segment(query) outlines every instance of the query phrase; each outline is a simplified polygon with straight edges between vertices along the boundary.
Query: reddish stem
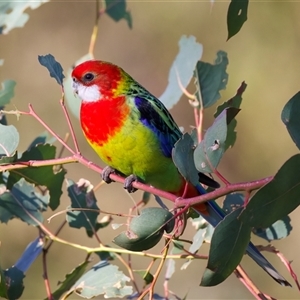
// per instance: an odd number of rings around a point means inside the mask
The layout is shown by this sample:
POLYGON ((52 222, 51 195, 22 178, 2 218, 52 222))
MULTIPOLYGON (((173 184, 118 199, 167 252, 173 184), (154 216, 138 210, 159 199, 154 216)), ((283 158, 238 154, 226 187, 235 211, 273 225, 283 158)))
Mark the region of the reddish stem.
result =
POLYGON ((63 98, 60 100, 60 104, 61 106, 67 121, 68 126, 70 131, 75 148, 76 153, 79 154, 80 154, 80 150, 79 149, 78 144, 74 131, 68 112, 65 106, 63 98))

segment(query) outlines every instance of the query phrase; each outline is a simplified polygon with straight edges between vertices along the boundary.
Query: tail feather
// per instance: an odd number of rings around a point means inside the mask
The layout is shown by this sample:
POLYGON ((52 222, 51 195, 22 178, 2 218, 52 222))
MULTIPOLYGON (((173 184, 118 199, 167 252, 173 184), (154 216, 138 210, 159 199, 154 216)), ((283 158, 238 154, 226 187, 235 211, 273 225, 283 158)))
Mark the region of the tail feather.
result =
MULTIPOLYGON (((289 282, 285 280, 285 278, 278 273, 278 272, 264 256, 260 252, 254 245, 251 241, 246 250, 247 254, 266 272, 276 281, 280 284, 284 286, 292 286, 289 282)), ((208 222, 214 227, 218 225, 221 220, 223 220, 226 215, 226 213, 220 208, 216 202, 212 200, 208 202, 206 206, 208 214, 201 214, 204 219, 208 222)), ((200 185, 195 186, 200 194, 205 194, 206 190, 200 185)))

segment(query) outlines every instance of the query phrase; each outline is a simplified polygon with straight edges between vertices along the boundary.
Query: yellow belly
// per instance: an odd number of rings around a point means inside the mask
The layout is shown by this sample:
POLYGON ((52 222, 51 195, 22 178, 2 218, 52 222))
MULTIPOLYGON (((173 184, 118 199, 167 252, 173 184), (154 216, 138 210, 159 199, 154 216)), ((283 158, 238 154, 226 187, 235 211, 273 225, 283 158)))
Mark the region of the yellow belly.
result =
POLYGON ((161 151, 159 141, 152 131, 139 122, 133 122, 130 120, 124 124, 124 125, 120 131, 114 134, 106 143, 101 146, 95 143, 90 142, 91 145, 102 160, 108 165, 128 176, 132 174, 136 175, 146 183, 163 190, 170 191, 175 191, 180 189, 182 182, 182 178, 178 172, 171 158, 165 157, 161 151))

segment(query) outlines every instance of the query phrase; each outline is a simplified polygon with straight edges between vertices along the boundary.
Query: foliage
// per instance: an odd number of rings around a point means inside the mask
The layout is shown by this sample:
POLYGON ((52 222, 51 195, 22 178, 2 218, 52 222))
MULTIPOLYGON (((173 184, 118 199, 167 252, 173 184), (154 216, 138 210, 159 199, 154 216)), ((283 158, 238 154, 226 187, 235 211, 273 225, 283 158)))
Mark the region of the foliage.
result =
MULTIPOLYGON (((166 263, 165 284, 166 298, 169 292, 167 284, 176 269, 175 261, 186 259, 183 269, 200 259, 207 259, 207 264, 201 279, 201 286, 213 286, 223 282, 233 271, 243 284, 256 296, 265 295, 257 289, 239 265, 250 243, 251 231, 268 241, 284 238, 290 234, 292 229, 289 214, 299 206, 300 192, 299 177, 300 155, 296 154, 283 163, 276 175, 251 182, 230 184, 219 172, 218 167, 225 152, 235 144, 237 137, 237 117, 247 85, 242 82, 235 95, 217 107, 213 124, 203 133, 203 110, 217 103, 228 82, 227 68, 229 61, 227 52, 219 51, 213 64, 200 60, 204 49, 193 36, 183 36, 179 42, 179 51, 170 69, 168 85, 160 98, 167 108, 174 106, 185 93, 195 116, 195 128, 191 134, 185 133, 175 146, 172 153, 173 161, 184 178, 195 186, 199 185, 199 172, 209 173, 223 183, 224 187, 206 190, 200 187, 203 194, 196 198, 184 199, 138 182, 133 186, 144 191, 142 200, 127 214, 120 214, 123 218, 127 217, 126 229, 105 244, 100 240, 101 230, 111 225, 116 227, 124 225, 111 224, 113 213, 101 212, 94 192, 95 188, 88 180, 82 179, 76 183, 67 176, 67 164, 78 163, 99 173, 103 170, 81 155, 65 102, 69 104, 69 110, 78 118, 79 104, 72 96, 70 70, 64 75, 62 67, 51 54, 38 57, 40 64, 45 67, 58 84, 62 93, 60 103, 74 143, 74 148, 59 136, 63 133, 56 132, 44 123, 30 104, 29 111, 5 111, 14 95, 15 81, 4 80, 0 93, 0 222, 7 223, 14 218, 27 224, 38 228, 38 235, 28 246, 15 264, 5 270, 1 269, 0 297, 11 299, 21 298, 24 288, 23 281, 25 274, 35 261, 42 255, 47 299, 65 299, 74 293, 86 299, 102 295, 106 298, 144 298, 148 293, 150 298, 164 298, 154 292, 158 279, 166 263), (56 291, 51 291, 47 270, 48 253, 54 241, 86 252, 86 258, 65 276, 56 291), (59 238, 59 231, 54 235, 44 222, 44 212, 50 209, 58 213, 65 181, 70 204, 65 211, 66 219, 59 227, 69 226, 75 229, 84 228, 88 237, 97 241, 98 247, 90 247, 59 238), (37 137, 33 137, 27 150, 20 152, 18 129, 12 125, 7 125, 6 114, 14 114, 18 117, 31 116, 48 131, 37 137), (223 218, 215 229, 189 207, 208 201, 213 201, 222 196, 227 196, 218 212, 223 218), (143 256, 153 260, 144 270, 134 270, 123 254, 130 256, 143 256), (188 218, 196 228, 192 241, 187 240, 184 235, 188 218), (197 254, 204 243, 211 243, 209 257, 197 254), (147 204, 152 193, 160 206, 140 209, 147 204), (57 152, 57 143, 70 152, 72 156, 64 157, 57 152), (196 90, 190 94, 186 89, 192 79, 196 90), (172 202, 175 208, 170 211, 161 198, 172 202), (135 276, 140 276, 144 282, 144 287, 138 287, 135 276), (148 249, 161 245, 163 249, 157 254, 148 249), (116 266, 117 261, 121 262, 127 270, 127 274, 116 266), (90 268, 90 258, 94 253, 97 260, 90 268), (159 266, 153 272, 155 260, 160 260, 159 266), (98 219, 101 213, 106 215, 102 220, 98 219), (48 132, 53 138, 49 141, 48 132)), ((36 8, 45 1, 36 1, 35 5, 27 1, 23 3, 0 3, 0 33, 6 34, 15 27, 23 27, 29 16, 23 13, 26 8, 36 8)), ((125 20, 132 29, 132 17, 125 0, 104 0, 101 8, 96 0, 97 16, 90 46, 92 50, 100 16, 105 13, 115 21, 125 20)), ((288 101, 282 112, 282 120, 298 149, 300 143, 299 92, 288 101)), ((227 15, 228 39, 238 33, 247 18, 248 1, 231 0, 227 15)), ((93 50, 74 63, 93 58, 93 50)), ((116 174, 110 176, 113 181, 124 182, 124 178, 116 174)), ((289 263, 285 263, 298 286, 298 281, 289 263)))

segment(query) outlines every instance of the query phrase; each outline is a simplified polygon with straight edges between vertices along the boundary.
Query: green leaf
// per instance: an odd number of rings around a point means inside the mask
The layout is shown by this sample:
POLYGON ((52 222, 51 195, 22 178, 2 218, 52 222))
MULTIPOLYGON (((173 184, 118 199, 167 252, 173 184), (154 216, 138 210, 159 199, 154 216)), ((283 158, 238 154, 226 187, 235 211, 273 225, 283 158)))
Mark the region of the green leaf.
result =
POLYGON ((196 148, 194 154, 195 165, 198 171, 205 173, 213 173, 217 167, 224 153, 226 147, 227 131, 227 127, 239 111, 240 110, 232 107, 224 110, 215 120, 213 124, 206 132, 204 138, 196 148))
POLYGON ((131 13, 128 11, 126 11, 126 1, 124 0, 105 0, 106 5, 106 9, 105 11, 113 20, 117 22, 121 20, 121 19, 125 19, 130 29, 132 29, 132 20, 131 13))
POLYGON ((287 103, 284 107, 281 116, 282 121, 286 126, 289 133, 292 139, 298 148, 299 150, 300 148, 300 117, 299 119, 300 111, 300 92, 299 92, 293 96, 287 103))
POLYGON ((231 2, 228 9, 227 18, 227 25, 228 35, 227 40, 228 40, 239 32, 244 23, 246 22, 247 18, 247 14, 248 4, 249 0, 231 0, 231 2))
POLYGON ((144 205, 148 204, 148 202, 149 202, 151 197, 151 193, 147 192, 143 192, 142 201, 144 205))
MULTIPOLYGON (((46 210, 49 200, 49 195, 43 196, 36 192, 35 191, 33 185, 28 184, 23 178, 18 182, 12 186, 11 190, 4 190, 4 192, 0 194, 0 222, 6 223, 13 218, 18 218, 30 225, 39 226, 43 221, 43 217, 42 212, 46 210)), ((3 184, 0 188, 4 188, 3 184)))
POLYGON ((112 265, 105 261, 102 261, 93 266, 91 270, 84 274, 74 285, 69 291, 69 295, 73 291, 82 297, 90 299, 100 295, 104 295, 104 298, 122 298, 128 295, 131 295, 133 291, 131 286, 127 286, 126 283, 131 279, 124 275, 123 272, 119 271, 117 266, 112 265))
POLYGON ((219 91, 226 88, 228 77, 226 70, 228 63, 227 53, 223 51, 218 51, 216 60, 214 65, 202 61, 198 61, 195 71, 194 75, 196 79, 195 83, 197 88, 196 96, 200 104, 202 104, 204 108, 211 106, 221 97, 219 91), (202 94, 200 98, 199 92, 202 94))
POLYGON ((18 299, 20 298, 22 294, 24 289, 23 280, 25 277, 24 273, 14 266, 10 268, 5 270, 4 272, 6 285, 7 285, 7 291, 8 299, 18 299))
MULTIPOLYGON (((229 100, 218 106, 217 109, 216 113, 214 115, 215 119, 225 108, 234 107, 238 109, 239 109, 242 101, 242 95, 244 92, 247 86, 245 82, 242 82, 242 83, 238 90, 237 91, 236 95, 229 100)), ((237 137, 237 133, 235 130, 237 123, 236 119, 233 119, 230 123, 227 128, 227 136, 225 148, 225 151, 229 148, 234 146, 237 137)))
POLYGON ((244 203, 244 195, 240 193, 231 193, 233 194, 226 195, 226 197, 224 201, 223 200, 223 205, 222 209, 224 210, 226 214, 228 214, 238 208, 243 207, 244 203))
MULTIPOLYGON (((60 202, 60 197, 62 193, 62 186, 66 172, 63 168, 57 174, 53 170, 53 166, 42 166, 40 167, 28 167, 23 169, 11 170, 8 180, 7 187, 9 188, 21 178, 24 177, 27 181, 36 185, 40 185, 45 186, 48 188, 50 195, 50 203, 49 205, 52 210, 55 210, 58 206, 60 202)), ((32 160, 47 160, 55 158, 56 147, 52 145, 46 144, 40 144, 24 152, 21 157, 18 161, 22 162, 26 162, 32 160)))
POLYGON ((194 142, 190 135, 186 132, 175 144, 174 148, 172 150, 172 158, 181 175, 185 178, 186 181, 190 182, 194 185, 196 186, 197 185, 199 181, 198 172, 195 166, 194 159, 194 142))
POLYGON ((19 134, 16 128, 12 125, 5 126, 5 125, 0 124, 0 157, 5 156, 12 156, 12 155, 16 150, 19 143, 19 134))
POLYGON ((63 86, 63 78, 65 77, 63 73, 63 69, 60 63, 58 63, 55 59, 53 55, 49 54, 48 54, 44 56, 38 56, 38 59, 41 65, 47 68, 49 72, 51 77, 52 77, 56 80, 59 85, 63 86))
MULTIPOLYGON (((94 252, 100 259, 102 261, 107 260, 105 261, 114 260, 116 258, 116 254, 112 252, 104 251, 96 251, 98 252, 94 252)), ((106 247, 108 247, 107 244, 106 247)))
POLYGON ((180 254, 184 251, 184 246, 183 242, 175 240, 172 240, 173 246, 173 248, 171 250, 171 254, 175 255, 180 254))
POLYGON ((38 8, 41 4, 50 1, 48 0, 36 0, 34 1, 0 1, 0 16, 1 14, 0 22, 0 34, 8 34, 12 29, 17 28, 23 27, 28 20, 30 15, 22 12, 29 8, 34 9, 38 8))
POLYGON ((250 200, 240 217, 241 221, 246 223, 255 228, 266 228, 270 226, 278 220, 282 219, 299 206, 300 202, 300 180, 299 176, 300 164, 300 154, 298 154, 293 156, 287 161, 284 164, 279 170, 272 181, 261 188, 250 200))
POLYGON ((291 220, 289 216, 287 216, 282 219, 277 221, 267 228, 258 228, 253 231, 255 235, 256 235, 270 242, 274 240, 278 240, 287 237, 290 233, 292 229, 291 222, 291 220))
POLYGON ((44 243, 42 238, 38 237, 26 247, 25 251, 23 252, 21 256, 18 260, 14 265, 16 267, 21 271, 24 273, 29 269, 32 264, 41 253, 43 251, 44 243))
POLYGON ((51 142, 49 141, 47 142, 47 141, 49 138, 48 132, 46 131, 45 131, 38 136, 32 141, 27 149, 28 150, 29 150, 34 147, 38 145, 39 144, 45 144, 46 142, 49 144, 51 144, 52 140, 51 142))
POLYGON ((203 275, 200 286, 214 286, 224 281, 236 268, 240 262, 244 254, 250 240, 251 228, 239 220, 239 216, 243 208, 241 207, 228 215, 219 223, 215 229, 211 242, 207 267, 203 275))
POLYGON ((16 161, 17 161, 18 155, 16 151, 13 156, 3 156, 2 158, 0 154, 0 165, 10 164, 16 161))
POLYGON ((11 80, 4 80, 6 81, 2 82, 2 88, 0 91, 0 107, 5 106, 3 105, 9 104, 11 99, 14 97, 14 90, 16 83, 15 81, 11 80))
POLYGON ((183 35, 179 41, 179 51, 170 69, 169 74, 168 81, 168 85, 163 93, 159 98, 161 102, 163 102, 166 108, 170 109, 177 103, 178 103, 183 93, 182 89, 180 85, 181 84, 183 88, 186 88, 192 79, 194 70, 198 60, 200 60, 203 52, 203 48, 201 44, 197 42, 195 36, 188 36, 183 35))
POLYGON ((72 83, 73 81, 71 75, 72 72, 75 67, 84 62, 88 60, 94 59, 94 57, 89 53, 88 53, 75 62, 73 67, 68 69, 66 77, 63 84, 64 87, 65 97, 68 107, 72 114, 79 119, 80 111, 81 100, 79 98, 74 92, 72 87, 72 83))
POLYGON ((147 285, 152 283, 154 278, 152 274, 147 270, 134 270, 134 273, 138 274, 144 281, 146 285, 147 285))
POLYGON ((142 210, 140 215, 133 217, 129 225, 129 230, 123 232, 114 238, 113 242, 119 246, 126 249, 133 251, 140 251, 147 250, 155 246, 159 242, 163 235, 164 231, 170 233, 173 229, 175 224, 173 216, 170 212, 162 208, 154 207, 150 207, 142 210))
POLYGON ((76 184, 71 180, 69 178, 67 181, 68 190, 68 194, 71 200, 71 206, 68 206, 68 210, 66 218, 70 226, 74 228, 85 228, 89 236, 93 236, 97 229, 97 219, 100 213, 99 208, 96 203, 97 201, 94 194, 92 186, 89 181, 82 179, 76 184), (72 209, 80 209, 78 210, 70 210, 72 209))
MULTIPOLYGON (((69 291, 72 286, 82 277, 89 263, 90 262, 87 261, 83 262, 74 269, 69 273, 65 276, 65 280, 59 283, 60 287, 52 294, 53 299, 61 299, 61 298, 65 293, 69 291)), ((47 300, 48 300, 48 298, 44 299, 47 300)))

